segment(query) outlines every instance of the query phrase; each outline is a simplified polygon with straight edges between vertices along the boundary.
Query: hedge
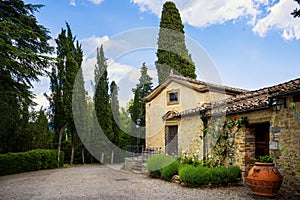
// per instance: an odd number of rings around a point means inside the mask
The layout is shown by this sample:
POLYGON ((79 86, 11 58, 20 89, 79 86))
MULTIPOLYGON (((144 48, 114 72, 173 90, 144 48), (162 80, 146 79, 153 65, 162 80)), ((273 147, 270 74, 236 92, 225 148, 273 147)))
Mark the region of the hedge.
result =
POLYGON ((164 166, 161 170, 160 168, 161 177, 166 180, 170 181, 174 175, 178 175, 178 172, 181 166, 180 162, 176 160, 175 161, 165 167, 164 166))
MULTIPOLYGON (((5 175, 12 174, 29 171, 33 171, 43 169, 47 169, 56 168, 57 166, 57 151, 55 150, 43 149, 35 149, 37 150, 33 150, 25 152, 14 153, 0 154, 0 175, 5 175)), ((61 166, 63 165, 64 161, 64 152, 61 152, 60 165, 61 166)))
POLYGON ((176 161, 177 160, 169 156, 162 154, 156 154, 148 159, 146 163, 147 170, 149 171, 151 177, 160 178, 161 178, 161 170, 165 167, 176 161))
POLYGON ((228 183, 237 182, 240 176, 241 171, 239 167, 231 166, 233 167, 219 167, 215 168, 201 167, 196 167, 189 165, 185 165, 179 169, 179 176, 181 181, 195 187, 196 186, 206 185, 210 184, 219 185, 227 185, 228 183))

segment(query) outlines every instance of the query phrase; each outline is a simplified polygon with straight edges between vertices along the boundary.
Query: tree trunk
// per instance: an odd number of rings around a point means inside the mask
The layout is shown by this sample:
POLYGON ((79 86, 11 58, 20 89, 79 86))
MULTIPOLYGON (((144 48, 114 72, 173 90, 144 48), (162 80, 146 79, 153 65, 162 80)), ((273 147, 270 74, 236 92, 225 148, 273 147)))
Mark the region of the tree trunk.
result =
POLYGON ((72 142, 71 157, 70 164, 73 164, 74 160, 75 145, 75 140, 76 142, 75 138, 75 134, 73 130, 72 135, 72 142))
POLYGON ((84 152, 85 154, 85 148, 83 144, 82 145, 82 161, 84 165, 85 163, 85 157, 84 152))
POLYGON ((58 140, 57 155, 57 162, 58 160, 57 166, 60 167, 60 160, 61 146, 62 134, 64 130, 65 126, 61 127, 61 128, 58 135, 58 140))

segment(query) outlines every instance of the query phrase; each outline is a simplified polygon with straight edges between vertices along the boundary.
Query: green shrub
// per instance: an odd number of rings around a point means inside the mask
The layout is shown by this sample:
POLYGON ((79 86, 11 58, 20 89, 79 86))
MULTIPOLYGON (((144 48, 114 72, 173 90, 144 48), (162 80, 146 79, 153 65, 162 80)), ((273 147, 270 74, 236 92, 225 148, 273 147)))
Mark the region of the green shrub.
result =
POLYGON ((254 161, 256 162, 269 163, 273 163, 273 159, 274 160, 271 156, 265 155, 267 156, 260 156, 259 158, 255 158, 254 161))
POLYGON ((186 155, 179 157, 178 160, 182 165, 190 165, 197 166, 201 166, 202 164, 201 160, 199 160, 198 156, 194 155, 193 157, 189 157, 186 155))
POLYGON ((236 182, 240 176, 240 168, 238 167, 219 167, 215 168, 201 167, 196 167, 188 165, 186 165, 179 169, 179 174, 181 181, 186 183, 192 186, 195 186, 208 185, 209 183, 217 185, 226 185, 231 182, 236 182))
POLYGON ((178 175, 178 172, 181 165, 179 162, 180 161, 175 160, 175 161, 168 165, 169 166, 164 167, 160 170, 161 176, 163 179, 167 180, 171 180, 174 175, 178 175))
MULTIPOLYGON (((43 169, 49 169, 57 167, 57 150, 37 149, 35 150, 28 151, 26 152, 14 153, 0 154, 0 175, 14 174, 17 173, 29 171, 33 171, 43 169)), ((61 167, 63 164, 64 152, 61 152, 61 167)))
POLYGON ((161 176, 161 169, 167 166, 175 161, 175 159, 169 156, 162 154, 157 154, 148 159, 146 163, 146 167, 150 174, 150 176, 158 178, 162 177, 161 176))
POLYGON ((210 172, 208 172, 212 169, 205 167, 195 167, 190 165, 186 165, 179 169, 179 176, 181 181, 189 184, 195 187, 195 186, 206 185, 209 183, 210 177, 210 172))
POLYGON ((241 177, 241 170, 240 168, 236 166, 231 166, 233 167, 228 167, 228 177, 229 177, 228 181, 231 182, 237 182, 241 177))

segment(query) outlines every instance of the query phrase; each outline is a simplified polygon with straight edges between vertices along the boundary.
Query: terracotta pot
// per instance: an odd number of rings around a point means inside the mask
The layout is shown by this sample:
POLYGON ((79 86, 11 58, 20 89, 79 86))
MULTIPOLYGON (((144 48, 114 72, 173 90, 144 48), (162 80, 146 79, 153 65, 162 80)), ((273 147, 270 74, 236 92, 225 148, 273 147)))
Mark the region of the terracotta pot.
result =
POLYGON ((278 191, 280 188, 282 181, 282 176, 276 167, 274 163, 265 163, 255 162, 255 164, 250 170, 246 179, 250 188, 251 188, 253 194, 263 196, 267 196, 271 197, 276 196, 278 191))

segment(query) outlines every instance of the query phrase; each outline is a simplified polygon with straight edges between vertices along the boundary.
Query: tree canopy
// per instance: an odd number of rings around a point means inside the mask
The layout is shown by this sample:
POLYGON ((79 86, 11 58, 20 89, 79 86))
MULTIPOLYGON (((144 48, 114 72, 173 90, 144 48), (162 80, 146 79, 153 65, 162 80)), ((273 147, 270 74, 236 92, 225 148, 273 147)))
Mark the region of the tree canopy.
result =
POLYGON ((107 60, 104 55, 103 45, 101 45, 101 47, 97 49, 97 62, 95 66, 94 72, 95 76, 95 92, 94 97, 95 109, 98 120, 99 123, 104 133, 110 141, 113 141, 114 137, 112 127, 112 115, 110 102, 109 91, 109 86, 106 60, 107 60))
MULTIPOLYGON (((300 9, 296 8, 291 14, 296 18, 296 17, 300 17, 300 9)), ((295 0, 299 5, 300 5, 300 0, 295 0)))
POLYGON ((153 85, 152 80, 152 79, 148 74, 148 69, 145 63, 144 62, 141 68, 141 75, 139 79, 139 82, 133 90, 134 94, 134 98, 132 103, 129 108, 129 111, 131 116, 131 120, 133 121, 131 129, 132 132, 136 132, 136 137, 138 138, 133 141, 133 144, 136 143, 136 145, 144 145, 145 143, 145 127, 144 129, 145 123, 145 104, 142 100, 143 98, 149 94, 152 90, 153 85), (136 129, 136 125, 137 125, 139 129, 137 131, 136 129))
POLYGON ((33 81, 38 81, 40 76, 44 75, 45 70, 48 66, 50 58, 44 55, 52 52, 53 48, 47 43, 50 38, 48 30, 43 26, 38 23, 34 15, 43 6, 39 5, 26 4, 20 0, 13 0, 9 1, 0 1, 0 129, 1 127, 0 139, 1 143, 0 148, 0 153, 4 153, 10 151, 27 151, 19 144, 23 144, 27 137, 23 131, 27 127, 29 118, 29 107, 35 105, 33 101, 34 95, 31 90, 33 81))
POLYGON ((72 147, 70 159, 70 163, 72 164, 74 159, 74 153, 77 134, 76 128, 74 123, 72 106, 75 106, 78 112, 80 106, 84 106, 79 111, 87 110, 87 106, 85 100, 85 92, 81 66, 83 54, 81 47, 78 41, 75 42, 76 39, 73 35, 70 27, 68 23, 66 23, 66 29, 62 29, 61 32, 55 40, 57 45, 56 50, 57 57, 54 65, 53 65, 51 73, 49 74, 51 82, 50 84, 51 94, 47 97, 50 103, 51 117, 52 122, 55 131, 58 135, 58 151, 60 151, 61 140, 63 132, 66 131, 66 134, 70 135, 72 139, 72 147), (78 72, 79 74, 76 87, 74 87, 76 76, 78 72), (78 101, 72 101, 74 96, 78 101))
POLYGON ((171 71, 176 74, 179 74, 183 76, 192 78, 196 78, 194 62, 192 60, 191 55, 189 55, 188 50, 185 43, 184 26, 182 23, 179 11, 178 10, 173 2, 166 2, 163 6, 161 17, 159 35, 158 39, 157 60, 155 63, 157 69, 159 85, 161 83, 170 75, 171 71))

